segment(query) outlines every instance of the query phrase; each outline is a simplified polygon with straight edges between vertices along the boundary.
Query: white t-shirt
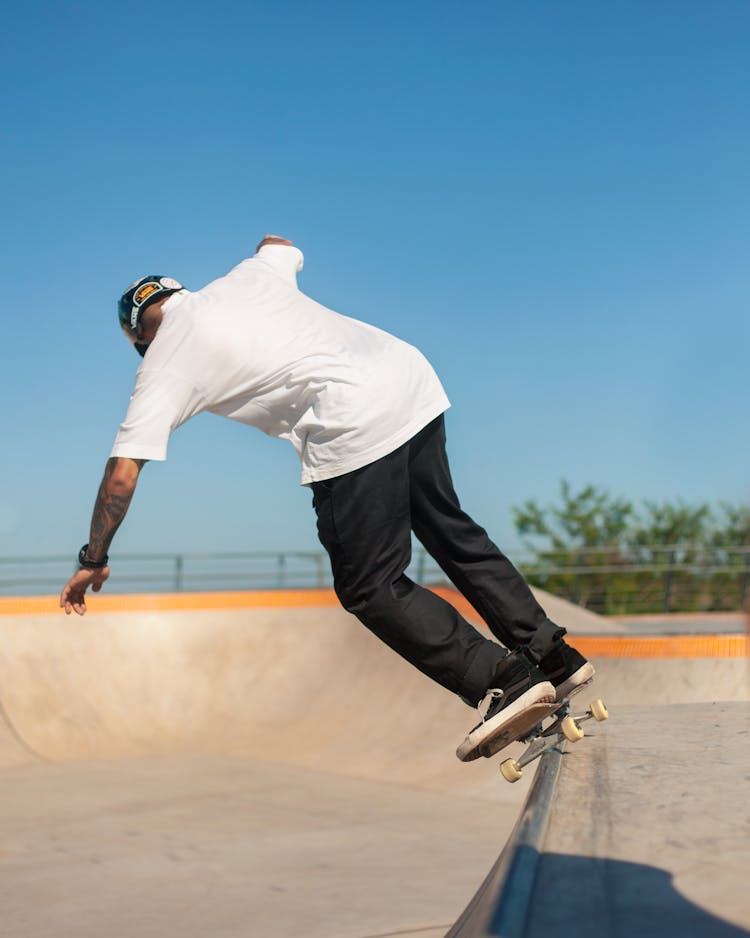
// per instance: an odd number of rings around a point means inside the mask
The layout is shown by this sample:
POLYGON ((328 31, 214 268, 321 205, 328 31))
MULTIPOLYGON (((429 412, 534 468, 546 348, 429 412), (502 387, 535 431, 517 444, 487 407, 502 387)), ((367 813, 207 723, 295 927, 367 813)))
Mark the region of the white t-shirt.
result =
POLYGON ((424 356, 414 347, 377 328, 335 312, 313 301, 297 288, 296 274, 303 266, 303 253, 293 246, 269 245, 199 291, 175 293, 163 305, 163 320, 138 371, 126 418, 119 428, 111 456, 164 461, 171 432, 194 415, 207 410, 292 442, 302 462, 302 485, 334 477, 367 465, 395 450, 450 406, 439 380, 424 356))

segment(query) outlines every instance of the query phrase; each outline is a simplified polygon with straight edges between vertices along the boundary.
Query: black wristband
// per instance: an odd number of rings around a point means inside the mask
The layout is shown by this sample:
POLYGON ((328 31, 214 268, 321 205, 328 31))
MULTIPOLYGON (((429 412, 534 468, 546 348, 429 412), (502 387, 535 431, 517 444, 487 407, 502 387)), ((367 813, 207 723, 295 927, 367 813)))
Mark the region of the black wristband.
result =
POLYGON ((103 560, 99 561, 95 561, 87 557, 86 555, 89 545, 87 542, 80 550, 78 556, 78 562, 80 567, 88 569, 101 569, 108 565, 108 555, 104 556, 103 560))

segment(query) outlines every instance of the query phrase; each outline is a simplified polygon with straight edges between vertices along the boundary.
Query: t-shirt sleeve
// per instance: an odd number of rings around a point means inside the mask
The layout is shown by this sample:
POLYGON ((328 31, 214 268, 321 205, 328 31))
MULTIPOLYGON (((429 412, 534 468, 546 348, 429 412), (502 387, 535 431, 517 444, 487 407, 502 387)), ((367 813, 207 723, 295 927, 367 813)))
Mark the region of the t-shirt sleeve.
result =
POLYGON ((187 382, 160 372, 139 371, 126 416, 118 431, 110 456, 161 461, 166 460, 168 442, 171 434, 175 429, 200 410, 197 393, 187 382))
POLYGON ((270 244, 262 247, 255 256, 255 259, 266 265, 288 282, 296 287, 296 274, 302 270, 304 263, 304 256, 301 250, 293 246, 270 244))

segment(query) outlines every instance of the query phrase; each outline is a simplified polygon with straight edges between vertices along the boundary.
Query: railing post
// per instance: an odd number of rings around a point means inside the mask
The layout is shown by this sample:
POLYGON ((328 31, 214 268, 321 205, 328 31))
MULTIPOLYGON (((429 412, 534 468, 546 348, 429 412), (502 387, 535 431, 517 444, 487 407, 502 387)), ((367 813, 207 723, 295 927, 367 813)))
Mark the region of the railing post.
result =
POLYGON ((286 555, 283 553, 279 553, 277 559, 277 588, 282 589, 285 583, 285 575, 286 555))
POLYGON ((671 613, 671 594, 674 569, 675 551, 667 551, 668 565, 665 577, 665 584, 663 606, 663 613, 671 613))
POLYGON ((745 602, 746 597, 750 588, 750 547, 744 548, 744 572, 741 581, 740 606, 742 607, 745 602))
POLYGON ((571 601, 575 604, 579 604, 581 589, 581 567, 583 564, 583 555, 579 552, 576 556, 576 569, 571 601))
POLYGON ((182 555, 176 555, 175 560, 174 585, 174 592, 181 592, 183 588, 183 570, 184 560, 182 555))

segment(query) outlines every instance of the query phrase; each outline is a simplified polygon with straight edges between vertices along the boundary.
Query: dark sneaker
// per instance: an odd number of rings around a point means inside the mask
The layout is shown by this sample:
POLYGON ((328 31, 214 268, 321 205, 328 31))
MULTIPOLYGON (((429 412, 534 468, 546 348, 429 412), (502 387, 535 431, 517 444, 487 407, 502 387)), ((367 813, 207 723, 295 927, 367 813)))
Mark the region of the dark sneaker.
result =
POLYGON ((458 748, 456 754, 461 761, 470 761, 482 756, 489 756, 516 740, 527 735, 551 712, 556 700, 555 687, 521 652, 512 652, 498 663, 493 682, 485 697, 490 696, 491 700, 487 711, 482 720, 469 734, 458 748))
POLYGON ((595 670, 591 663, 576 650, 560 639, 551 650, 540 661, 538 666, 544 675, 555 687, 557 699, 562 700, 571 696, 580 690, 594 678, 595 670))

